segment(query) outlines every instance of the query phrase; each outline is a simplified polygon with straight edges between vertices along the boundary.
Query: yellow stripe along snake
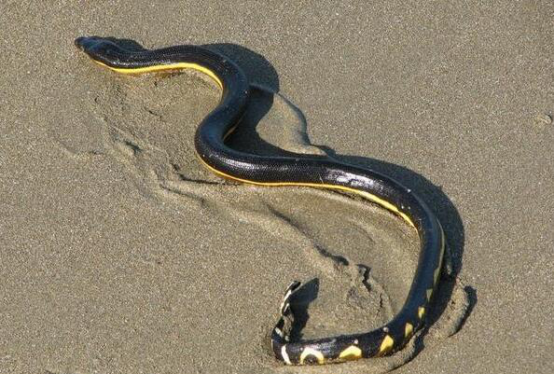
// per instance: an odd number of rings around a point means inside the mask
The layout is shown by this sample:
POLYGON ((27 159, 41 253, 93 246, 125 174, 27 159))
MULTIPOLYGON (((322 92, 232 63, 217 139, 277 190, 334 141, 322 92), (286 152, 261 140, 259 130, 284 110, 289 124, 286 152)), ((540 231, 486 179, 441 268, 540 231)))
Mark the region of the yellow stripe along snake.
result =
POLYGON ((320 364, 389 355, 404 346, 416 331, 423 326, 426 314, 441 271, 445 242, 443 231, 439 222, 427 205, 411 191, 392 179, 369 169, 338 162, 322 156, 294 154, 290 156, 274 157, 255 155, 233 150, 225 144, 225 138, 238 125, 250 101, 250 84, 244 72, 229 58, 200 46, 187 45, 151 50, 131 51, 114 40, 96 37, 79 37, 74 43, 97 63, 118 73, 129 74, 138 74, 181 69, 193 69, 205 74, 214 80, 222 91, 220 102, 202 121, 195 134, 195 149, 201 163, 215 174, 238 182, 262 186, 300 186, 340 191, 358 195, 389 210, 400 217, 417 230, 420 241, 420 253, 414 278, 404 305, 391 321, 376 329, 361 333, 328 337, 310 340, 291 341, 287 325, 295 318, 289 300, 299 286, 300 282, 293 282, 286 291, 281 307, 280 318, 271 333, 271 345, 276 358, 288 364, 320 364))

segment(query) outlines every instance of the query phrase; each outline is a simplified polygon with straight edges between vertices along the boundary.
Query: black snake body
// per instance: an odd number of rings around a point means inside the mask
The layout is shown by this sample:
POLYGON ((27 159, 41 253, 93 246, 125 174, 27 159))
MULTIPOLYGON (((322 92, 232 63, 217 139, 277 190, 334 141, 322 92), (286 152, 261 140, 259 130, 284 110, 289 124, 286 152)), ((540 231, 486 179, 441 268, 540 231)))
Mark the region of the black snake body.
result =
POLYGON ((220 176, 244 183, 266 186, 303 186, 342 191, 359 195, 395 213, 416 229, 419 235, 421 248, 416 272, 407 299, 398 314, 385 325, 372 331, 303 341, 289 341, 288 321, 295 318, 289 304, 290 297, 300 284, 296 281, 288 288, 281 307, 281 316, 271 335, 271 343, 276 357, 288 364, 328 363, 387 355, 402 347, 422 325, 433 293, 436 288, 441 268, 444 249, 444 236, 440 223, 425 203, 411 191, 392 179, 366 168, 340 163, 321 156, 296 155, 289 157, 268 157, 239 152, 228 147, 225 143, 225 137, 238 125, 250 100, 250 84, 245 74, 237 65, 224 56, 198 46, 179 46, 153 50, 129 51, 116 42, 98 37, 80 37, 74 43, 96 62, 120 73, 136 74, 175 69, 194 69, 209 75, 223 89, 219 105, 200 123, 195 136, 195 147, 199 158, 206 167, 220 176))

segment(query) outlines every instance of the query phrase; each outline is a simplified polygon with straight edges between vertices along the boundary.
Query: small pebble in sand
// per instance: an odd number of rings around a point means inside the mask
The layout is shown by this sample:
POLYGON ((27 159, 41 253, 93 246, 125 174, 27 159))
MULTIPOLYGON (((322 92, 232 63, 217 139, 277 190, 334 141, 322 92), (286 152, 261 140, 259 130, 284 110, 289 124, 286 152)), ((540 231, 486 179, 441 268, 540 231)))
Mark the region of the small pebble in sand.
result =
POLYGON ((538 125, 542 126, 551 125, 553 122, 553 117, 547 114, 541 113, 536 116, 534 120, 535 124, 538 125))

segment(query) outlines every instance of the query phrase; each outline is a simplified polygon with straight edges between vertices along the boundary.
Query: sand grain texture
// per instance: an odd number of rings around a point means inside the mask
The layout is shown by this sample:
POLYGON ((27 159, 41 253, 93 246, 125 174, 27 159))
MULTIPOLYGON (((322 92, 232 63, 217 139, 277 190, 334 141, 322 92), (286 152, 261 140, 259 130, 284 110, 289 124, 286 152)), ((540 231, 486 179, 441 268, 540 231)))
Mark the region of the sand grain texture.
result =
POLYGON ((438 2, 388 1, 383 3, 314 1, 267 4, 180 1, 156 5, 143 0, 134 2, 4 1, 0 5, 0 65, 0 373, 300 373, 377 373, 396 368, 398 373, 553 373, 554 155, 553 3, 545 1, 438 2), (389 213, 353 198, 306 189, 265 189, 227 184, 202 169, 194 157, 193 134, 198 123, 217 102, 218 92, 210 82, 196 74, 123 78, 98 68, 74 48, 73 39, 84 34, 134 39, 147 48, 186 43, 207 44, 237 60, 260 87, 255 89, 256 105, 232 141, 235 148, 264 153, 278 153, 280 148, 307 153, 325 153, 337 159, 373 167, 397 178, 427 200, 444 224, 451 249, 454 278, 443 282, 432 325, 401 353, 387 359, 316 368, 287 368, 274 361, 268 353, 267 336, 275 320, 282 292, 293 278, 308 282, 297 303, 310 316, 304 329, 296 333, 306 338, 376 327, 398 309, 409 287, 417 254, 416 235, 389 213))

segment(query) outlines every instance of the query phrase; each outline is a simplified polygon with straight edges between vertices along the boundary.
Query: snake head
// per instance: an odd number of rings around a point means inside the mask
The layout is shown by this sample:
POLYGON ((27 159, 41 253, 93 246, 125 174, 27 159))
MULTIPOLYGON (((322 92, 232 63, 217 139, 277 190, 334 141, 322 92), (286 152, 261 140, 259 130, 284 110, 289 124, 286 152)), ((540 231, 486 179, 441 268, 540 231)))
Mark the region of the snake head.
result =
POLYGON ((115 42, 109 39, 95 36, 86 36, 77 38, 74 42, 77 48, 81 50, 86 53, 90 57, 97 61, 104 62, 108 58, 112 58, 122 52, 122 48, 115 42))
POLYGON ((114 45, 116 44, 105 39, 100 37, 93 36, 87 37, 89 36, 79 37, 79 38, 75 39, 74 44, 75 42, 76 47, 85 52, 89 52, 95 50, 105 47, 108 43, 114 45))

